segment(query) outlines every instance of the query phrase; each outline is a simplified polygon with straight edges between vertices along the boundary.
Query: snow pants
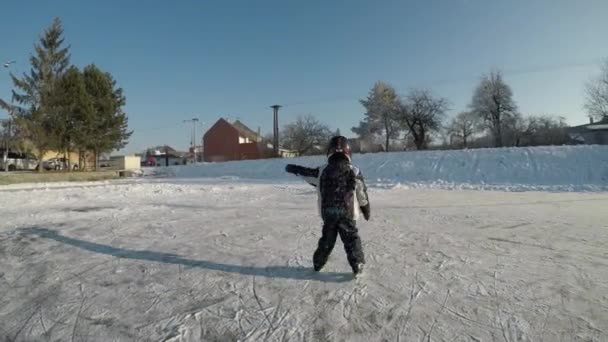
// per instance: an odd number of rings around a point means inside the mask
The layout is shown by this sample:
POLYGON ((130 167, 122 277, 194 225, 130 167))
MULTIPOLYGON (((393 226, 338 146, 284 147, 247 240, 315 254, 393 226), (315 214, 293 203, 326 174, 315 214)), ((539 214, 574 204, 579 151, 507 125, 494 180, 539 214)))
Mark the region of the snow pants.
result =
POLYGON ((334 247, 339 233, 344 246, 348 261, 351 267, 354 271, 359 263, 365 263, 361 240, 359 236, 355 221, 348 219, 341 219, 339 220, 325 221, 322 230, 322 236, 318 243, 318 247, 313 256, 313 261, 314 269, 320 271, 326 263, 334 247))

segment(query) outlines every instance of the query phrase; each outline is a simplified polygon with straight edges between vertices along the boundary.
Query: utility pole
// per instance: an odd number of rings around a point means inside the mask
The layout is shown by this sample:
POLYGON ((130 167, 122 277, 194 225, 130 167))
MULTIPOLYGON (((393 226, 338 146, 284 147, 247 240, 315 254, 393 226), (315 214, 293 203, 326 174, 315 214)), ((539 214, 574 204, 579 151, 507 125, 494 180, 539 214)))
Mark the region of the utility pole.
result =
POLYGON ((167 167, 169 166, 169 162, 168 149, 168 145, 165 145, 165 149, 164 147, 165 153, 165 162, 167 167))
POLYGON ((184 123, 188 122, 192 122, 193 126, 192 125, 191 138, 191 144, 193 155, 193 159, 196 163, 197 159, 196 152, 196 123, 200 120, 197 118, 193 118, 189 120, 183 120, 184 123))
POLYGON ((205 122, 201 122, 200 126, 201 132, 201 137, 199 143, 200 150, 199 151, 199 159, 197 159, 197 162, 202 162, 204 159, 204 138, 205 132, 204 130, 205 122))
POLYGON ((278 116, 278 112, 281 107, 280 105, 274 105, 269 108, 273 108, 273 143, 274 155, 275 157, 279 157, 279 133, 278 116))

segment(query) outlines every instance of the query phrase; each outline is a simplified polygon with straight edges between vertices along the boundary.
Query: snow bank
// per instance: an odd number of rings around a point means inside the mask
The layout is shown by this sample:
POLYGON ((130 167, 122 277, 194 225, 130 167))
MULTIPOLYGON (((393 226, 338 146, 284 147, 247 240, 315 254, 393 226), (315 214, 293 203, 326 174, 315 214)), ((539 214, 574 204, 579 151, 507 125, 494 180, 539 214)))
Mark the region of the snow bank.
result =
MULTIPOLYGON (((608 146, 553 146, 549 147, 487 149, 446 151, 402 152, 356 155, 352 159, 359 166, 370 185, 389 187, 429 187, 471 189, 536 190, 563 191, 608 190, 608 146)), ((147 176, 168 176, 182 178, 237 178, 280 181, 293 180, 294 177, 284 172, 284 166, 289 163, 295 163, 307 166, 316 166, 326 161, 323 156, 288 159, 280 159, 245 161, 220 163, 205 163, 183 166, 174 166, 167 168, 145 168, 142 173, 147 176)))

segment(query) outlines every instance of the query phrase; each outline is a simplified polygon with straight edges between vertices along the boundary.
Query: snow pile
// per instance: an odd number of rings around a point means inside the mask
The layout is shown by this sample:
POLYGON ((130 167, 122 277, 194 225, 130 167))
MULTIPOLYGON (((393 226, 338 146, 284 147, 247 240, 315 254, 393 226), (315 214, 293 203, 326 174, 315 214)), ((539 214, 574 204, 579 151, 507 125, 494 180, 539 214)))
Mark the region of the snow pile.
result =
MULTIPOLYGON (((519 191, 527 190, 572 191, 608 189, 608 146, 550 146, 545 147, 486 149, 446 151, 402 152, 357 155, 353 157, 354 163, 359 166, 370 185, 386 187, 431 187, 457 189, 486 189, 519 191)), ((322 156, 287 159, 258 160, 220 163, 205 163, 183 166, 174 166, 167 168, 147 168, 143 170, 144 175, 162 175, 183 178, 236 178, 279 181, 294 180, 293 176, 284 172, 284 166, 290 162, 312 167, 322 164, 326 159, 322 156)))

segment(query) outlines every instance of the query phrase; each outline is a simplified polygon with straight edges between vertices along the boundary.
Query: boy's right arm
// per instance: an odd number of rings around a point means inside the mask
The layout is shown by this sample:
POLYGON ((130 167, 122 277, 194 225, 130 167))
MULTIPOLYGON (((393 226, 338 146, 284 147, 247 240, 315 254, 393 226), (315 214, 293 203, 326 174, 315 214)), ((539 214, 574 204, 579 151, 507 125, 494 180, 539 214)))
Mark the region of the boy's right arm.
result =
POLYGON ((308 168, 301 166, 292 164, 288 164, 285 168, 286 172, 294 174, 294 175, 302 177, 306 182, 316 187, 318 184, 319 168, 308 168))

